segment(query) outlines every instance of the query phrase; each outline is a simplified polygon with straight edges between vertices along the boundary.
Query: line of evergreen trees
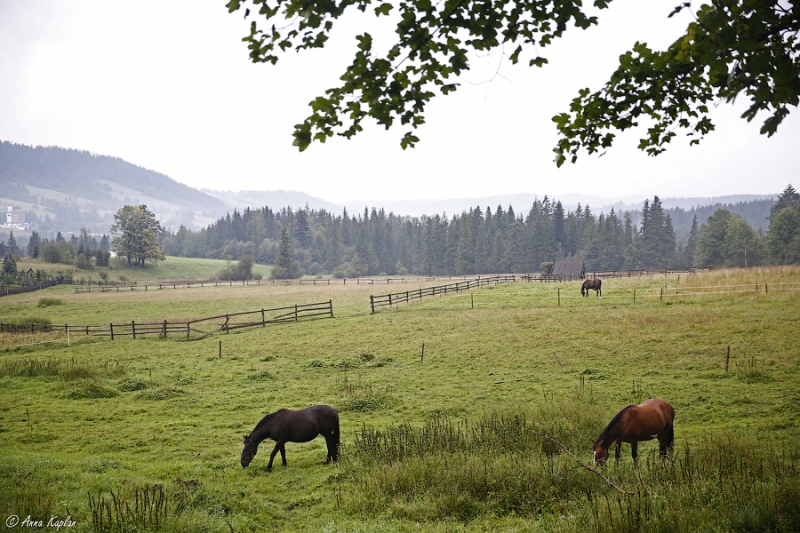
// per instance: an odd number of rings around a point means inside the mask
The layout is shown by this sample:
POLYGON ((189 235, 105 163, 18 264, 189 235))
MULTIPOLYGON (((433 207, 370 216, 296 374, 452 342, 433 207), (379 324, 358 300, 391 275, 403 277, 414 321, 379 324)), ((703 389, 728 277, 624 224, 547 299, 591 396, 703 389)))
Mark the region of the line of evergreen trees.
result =
POLYGON ((578 255, 584 258, 588 269, 621 269, 688 265, 693 261, 685 246, 677 246, 671 220, 657 196, 644 204, 641 225, 637 228, 628 212, 619 215, 614 211, 596 216, 587 205, 567 212, 560 201, 536 200, 525 215, 498 206, 495 210, 476 207, 453 217, 443 215, 403 217, 374 208, 352 216, 345 209, 341 216, 322 210, 284 208, 277 212, 267 207, 230 214, 199 232, 191 232, 184 227, 163 237, 162 248, 165 254, 192 257, 233 258, 249 255, 264 263, 277 263, 281 230, 286 229, 294 256, 306 273, 313 275, 329 272, 346 277, 384 274, 450 275, 539 271, 542 264, 561 256, 578 255))

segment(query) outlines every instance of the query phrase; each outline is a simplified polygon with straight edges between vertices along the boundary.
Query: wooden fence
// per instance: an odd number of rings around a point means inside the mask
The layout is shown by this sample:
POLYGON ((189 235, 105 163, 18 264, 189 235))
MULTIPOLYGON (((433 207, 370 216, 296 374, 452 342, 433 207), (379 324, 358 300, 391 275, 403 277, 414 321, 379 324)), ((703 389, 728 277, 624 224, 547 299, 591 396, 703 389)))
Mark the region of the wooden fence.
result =
POLYGON ((136 285, 112 285, 94 286, 88 285, 75 287, 75 293, 147 291, 154 290, 186 288, 219 287, 261 285, 279 285, 283 284, 298 285, 355 285, 374 285, 449 280, 468 280, 480 278, 480 275, 472 276, 446 276, 387 278, 335 278, 268 280, 226 281, 212 280, 190 280, 163 282, 154 284, 136 285))
POLYGON ((500 283, 512 283, 516 281, 515 275, 501 275, 503 276, 480 277, 471 280, 445 285, 424 288, 408 291, 376 296, 371 295, 370 300, 371 310, 373 314, 376 308, 398 305, 402 303, 408 303, 414 300, 420 300, 426 297, 431 297, 445 295, 453 292, 457 293, 486 285, 496 285, 500 283))
POLYGON ((656 275, 662 275, 667 276, 672 274, 691 273, 702 271, 708 269, 697 269, 686 267, 667 267, 657 269, 653 268, 647 269, 610 270, 601 270, 590 272, 586 272, 585 279, 611 278, 630 277, 636 277, 656 275))
POLYGON ((227 314, 184 321, 139 322, 111 323, 107 325, 77 325, 29 324, 23 325, 0 323, 0 332, 22 333, 51 332, 63 329, 65 334, 110 337, 112 341, 117 337, 130 336, 135 339, 147 335, 156 335, 160 338, 179 335, 191 338, 192 334, 199 334, 201 338, 220 332, 228 332, 236 329, 327 317, 333 318, 332 300, 320 303, 302 304, 285 307, 227 314), (197 325, 203 326, 202 331, 197 325))
POLYGON ((32 286, 10 286, 0 285, 0 297, 24 293, 33 292, 55 286, 64 283, 66 283, 55 280, 32 286))

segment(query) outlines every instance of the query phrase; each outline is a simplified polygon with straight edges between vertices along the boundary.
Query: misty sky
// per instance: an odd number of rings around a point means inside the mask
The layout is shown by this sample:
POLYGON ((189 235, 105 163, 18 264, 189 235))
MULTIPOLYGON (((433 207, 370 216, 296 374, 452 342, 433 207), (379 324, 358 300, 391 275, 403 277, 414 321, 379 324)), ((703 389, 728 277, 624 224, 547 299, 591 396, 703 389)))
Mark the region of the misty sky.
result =
POLYGON ((800 117, 795 109, 771 140, 758 133, 764 116, 751 123, 738 118, 748 103, 743 97, 733 106, 721 103, 712 113, 717 129, 699 146, 689 148, 687 139, 679 135, 668 152, 654 159, 635 149, 643 130, 620 134, 614 147, 602 158, 584 155, 577 163, 557 169, 552 160, 557 131, 550 117, 565 110, 582 86, 597 90, 617 65, 617 57, 640 39, 662 49, 675 39, 687 24, 688 16, 666 19, 677 0, 617 0, 600 15, 600 26, 587 31, 571 28, 556 46, 539 50, 551 63, 542 69, 511 65, 500 53, 472 58, 473 71, 465 76, 457 94, 438 98, 428 107, 427 124, 416 133, 422 139, 416 149, 404 151, 398 146, 404 128, 388 130, 372 126, 352 140, 334 139, 299 153, 291 146, 293 126, 308 116, 308 102, 336 83, 355 50, 355 34, 367 28, 377 37, 390 36, 394 27, 384 18, 358 14, 344 21, 326 50, 284 56, 277 66, 250 63, 242 38, 249 30, 242 13, 228 14, 223 1, 27 1, 0 0, 0 140, 29 145, 55 145, 119 157, 195 187, 228 190, 298 190, 331 201, 473 197, 526 192, 554 196, 577 193, 605 196, 709 196, 778 193, 790 182, 800 188, 800 117))

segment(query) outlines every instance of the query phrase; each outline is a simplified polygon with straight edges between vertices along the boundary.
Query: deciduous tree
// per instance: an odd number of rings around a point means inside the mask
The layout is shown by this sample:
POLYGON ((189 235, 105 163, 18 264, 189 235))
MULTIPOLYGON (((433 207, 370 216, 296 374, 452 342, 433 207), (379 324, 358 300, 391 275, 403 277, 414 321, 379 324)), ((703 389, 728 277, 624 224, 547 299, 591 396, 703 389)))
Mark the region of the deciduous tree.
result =
POLYGON ((127 204, 114 215, 115 223, 111 226, 112 242, 112 248, 118 255, 127 259, 128 267, 135 266, 144 266, 146 261, 158 262, 166 259, 157 240, 163 230, 159 222, 155 219, 155 214, 148 210, 146 205, 131 206, 127 204))
MULTIPOLYGON (((357 36, 357 52, 341 77, 342 83, 310 102, 311 115, 295 127, 293 144, 303 151, 315 140, 322 142, 335 135, 351 138, 362 130, 365 118, 389 128, 397 122, 407 129, 400 143, 404 149, 419 141, 414 131, 425 122, 426 105, 438 94, 446 95, 458 90, 457 78, 469 70, 469 54, 508 49, 512 64, 526 58, 529 65, 542 66, 548 61, 536 53, 562 35, 569 25, 584 29, 598 23, 597 17, 587 15, 580 1, 450 0, 435 3, 428 0, 343 0, 331 2, 308 2, 304 0, 229 0, 227 7, 232 12, 246 6, 246 18, 252 9, 260 15, 245 38, 252 62, 276 63, 284 52, 324 48, 336 22, 349 10, 372 11, 378 18, 396 10, 399 14, 395 40, 386 53, 375 52, 373 36, 365 32, 357 36)), ((576 160, 582 149, 590 153, 611 147, 616 132, 635 127, 645 118, 648 129, 638 146, 652 156, 662 152, 678 128, 686 130, 696 144, 715 127, 709 117, 709 104, 721 100, 731 102, 741 94, 751 102, 742 117, 751 121, 760 111, 768 114, 761 131, 771 137, 792 106, 797 107, 800 90, 800 16, 796 3, 773 0, 711 0, 697 8, 694 20, 666 51, 654 51, 645 43, 636 43, 633 49, 620 57, 620 65, 600 91, 581 90, 568 110, 554 117, 561 138, 555 148, 557 165, 576 160)), ((605 9, 611 0, 593 0, 595 8, 605 9)), ((692 7, 691 0, 678 5, 673 14, 692 7)))

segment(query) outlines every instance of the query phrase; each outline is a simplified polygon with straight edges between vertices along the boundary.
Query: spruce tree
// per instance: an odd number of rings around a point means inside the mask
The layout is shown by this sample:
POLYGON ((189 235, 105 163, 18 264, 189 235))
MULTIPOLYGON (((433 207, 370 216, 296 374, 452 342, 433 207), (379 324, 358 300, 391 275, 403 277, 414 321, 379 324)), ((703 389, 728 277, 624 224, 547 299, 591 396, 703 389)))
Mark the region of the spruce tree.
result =
POLYGON ((302 277, 302 270, 299 264, 295 259, 289 238, 287 227, 283 225, 279 241, 278 252, 275 265, 269 274, 272 279, 296 279, 302 277))

